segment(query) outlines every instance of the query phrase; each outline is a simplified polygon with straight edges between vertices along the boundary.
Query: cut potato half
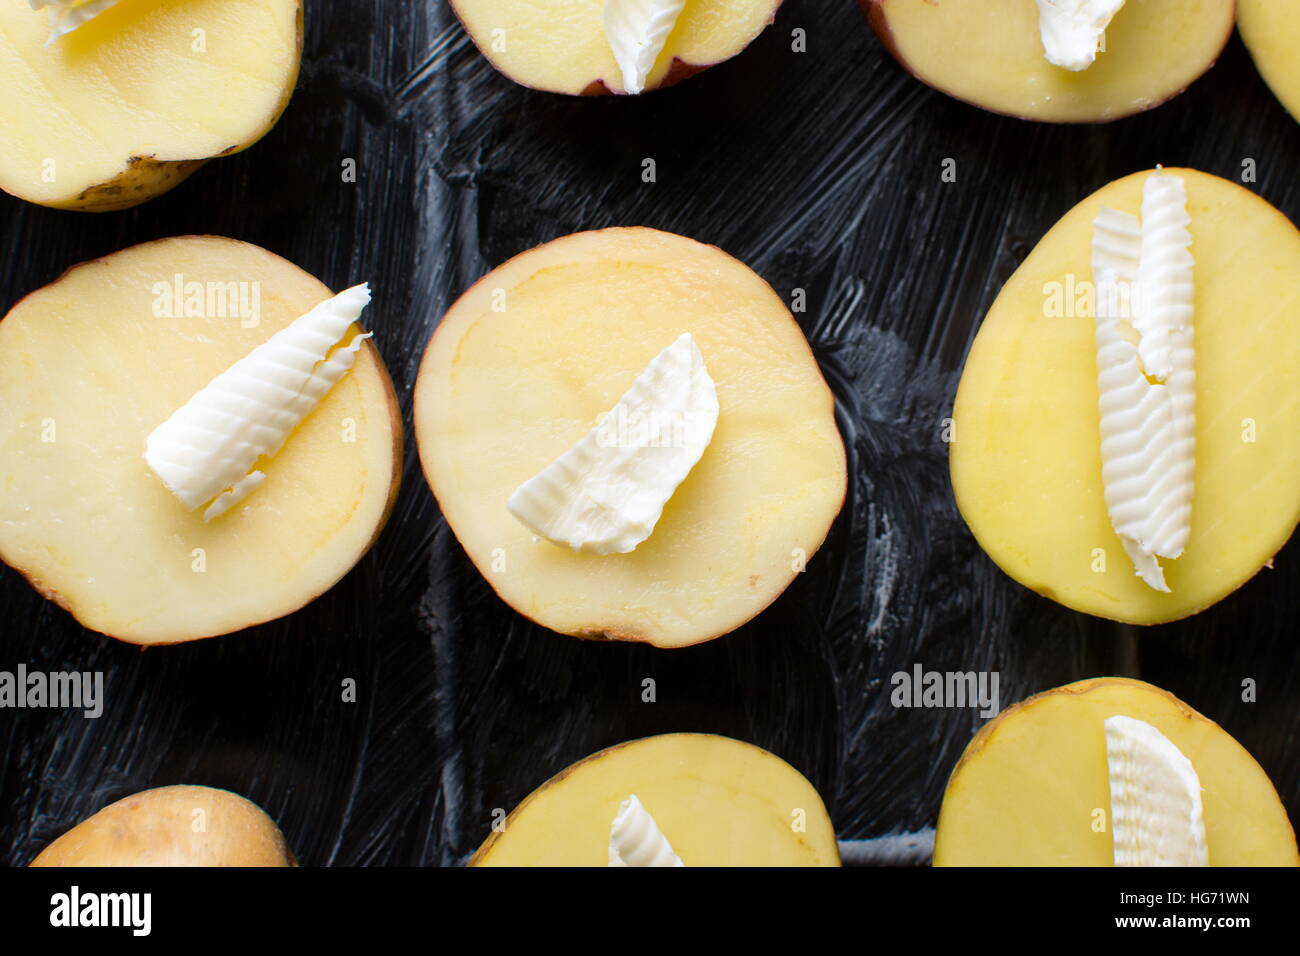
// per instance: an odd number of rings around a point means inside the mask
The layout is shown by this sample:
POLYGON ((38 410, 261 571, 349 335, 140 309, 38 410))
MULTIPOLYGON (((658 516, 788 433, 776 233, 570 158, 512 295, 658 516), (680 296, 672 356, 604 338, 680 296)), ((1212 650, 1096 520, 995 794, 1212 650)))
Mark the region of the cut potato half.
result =
POLYGON ((1300 518, 1300 241, 1300 232, 1270 204, 1238 185, 1194 170, 1171 169, 1186 185, 1193 243, 1196 401, 1195 464, 1190 537, 1181 557, 1164 563, 1169 593, 1155 591, 1139 580, 1114 531, 1103 495, 1095 331, 1090 289, 1092 222, 1102 206, 1137 214, 1147 171, 1111 183, 1075 207, 1047 234, 1008 281, 985 318, 969 353, 955 400, 955 439, 950 448, 952 480, 958 507, 984 550, 1009 576, 1045 596, 1085 613, 1135 624, 1158 624, 1194 614, 1227 596, 1265 566, 1287 541, 1300 518))
POLYGON ((1105 719, 1124 715, 1154 726, 1191 762, 1201 785, 1206 838, 1211 866, 1300 866, 1294 832, 1274 787, 1252 756, 1222 728, 1167 692, 1139 680, 1100 677, 1053 689, 1010 707, 983 728, 966 749, 947 786, 936 831, 934 866, 1112 866, 1113 858, 1105 719))
POLYGON ((146 436, 221 372, 294 319, 332 295, 322 283, 282 258, 253 245, 217 237, 182 237, 143 244, 73 268, 56 282, 26 297, 0 323, 0 556, 87 627, 135 644, 172 643, 231 632, 290 613, 330 588, 359 560, 379 533, 396 491, 400 472, 402 431, 393 388, 377 351, 367 341, 352 368, 292 434, 279 452, 259 466, 267 476, 262 486, 221 517, 205 523, 202 508, 189 512, 150 469, 144 458, 146 436))
POLYGON ((612 823, 623 801, 635 795, 686 866, 840 866, 834 829, 814 786, 787 762, 754 745, 710 734, 678 733, 635 740, 599 752, 567 768, 532 793, 492 833, 470 862, 470 866, 607 866, 612 823))
POLYGON ((1238 25, 1242 37, 1264 79, 1290 113, 1300 121, 1300 5, 1293 0, 1238 0, 1238 25))
POLYGON ((31 867, 285 867, 297 865, 278 827, 257 805, 232 792, 200 786, 169 786, 140 792, 111 804, 62 835, 37 856, 31 867))
POLYGON ((0 2, 0 77, 7 92, 0 105, 0 188, 22 199, 52 207, 88 211, 109 211, 131 207, 178 185, 207 159, 240 151, 262 137, 279 118, 297 81, 302 45, 301 0, 123 0, 49 45, 48 10, 32 10, 27 0, 0 2))
POLYGON ((1234 20, 1234 0, 1130 0, 1115 16, 1105 33, 1105 49, 1085 71, 1072 72, 1046 60, 1036 0, 859 0, 877 34, 901 65, 923 82, 947 94, 990 111, 1036 121, 1070 123, 1107 122, 1153 108, 1176 96, 1212 66, 1231 36, 1234 20))
POLYGON ((845 497, 846 465, 831 395, 802 332, 777 294, 749 268, 717 249, 682 237, 644 228, 620 228, 569 235, 518 256, 482 278, 453 305, 438 327, 425 354, 415 389, 416 436, 426 476, 449 524, 477 567, 507 603, 536 622, 561 633, 677 647, 725 635, 758 614, 786 588, 823 541, 845 497), (511 494, 589 432, 657 354, 689 331, 715 384, 720 411, 710 445, 669 500, 653 533, 630 554, 582 554, 538 537, 506 509, 511 494))
MULTIPOLYGON (((498 70, 520 84, 541 90, 576 95, 593 95, 628 92, 605 30, 603 12, 607 0, 451 0, 451 5, 479 49, 498 70)), ((782 0, 687 0, 646 80, 645 90, 668 86, 740 53, 771 23, 782 0)))

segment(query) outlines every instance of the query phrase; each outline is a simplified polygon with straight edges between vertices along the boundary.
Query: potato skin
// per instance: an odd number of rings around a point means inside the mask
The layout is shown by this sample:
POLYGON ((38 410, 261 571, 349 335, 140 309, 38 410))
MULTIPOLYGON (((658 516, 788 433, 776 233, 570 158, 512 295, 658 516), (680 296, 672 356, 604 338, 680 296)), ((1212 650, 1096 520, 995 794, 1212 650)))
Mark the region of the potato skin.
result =
POLYGON ((248 867, 285 867, 297 865, 278 827, 256 804, 234 793, 210 787, 181 785, 151 789, 126 797, 104 808, 55 840, 32 861, 31 867, 131 867, 135 866, 248 867))
MULTIPOLYGON (((675 57, 665 75, 657 85, 648 88, 642 92, 647 93, 654 90, 665 89, 706 70, 717 63, 699 64, 692 64, 675 57)), ((583 97, 623 95, 628 94, 617 94, 606 85, 603 79, 599 79, 590 83, 579 95, 583 97)))
POLYGON ((78 195, 66 201, 48 204, 53 208, 71 211, 94 212, 111 212, 131 208, 164 193, 181 184, 209 160, 203 159, 172 161, 161 161, 148 157, 133 157, 122 171, 112 180, 89 187, 78 195))
POLYGON ((907 70, 906 64, 901 56, 893 38, 893 33, 883 9, 883 0, 858 0, 859 5, 877 36, 890 54, 901 65, 907 70))

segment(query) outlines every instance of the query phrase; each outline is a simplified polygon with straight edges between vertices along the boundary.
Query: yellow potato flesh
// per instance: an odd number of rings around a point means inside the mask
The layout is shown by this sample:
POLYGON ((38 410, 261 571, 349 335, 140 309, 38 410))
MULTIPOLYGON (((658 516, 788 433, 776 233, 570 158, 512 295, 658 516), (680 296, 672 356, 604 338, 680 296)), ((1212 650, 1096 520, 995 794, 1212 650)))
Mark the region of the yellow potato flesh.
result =
POLYGON ((390 382, 376 351, 366 345, 356 363, 264 467, 266 482, 225 515, 205 524, 202 508, 189 513, 149 468, 143 457, 146 436, 222 371, 331 293, 323 284, 295 266, 256 246, 221 238, 189 237, 144 244, 74 268, 58 281, 24 298, 0 324, 0 555, 91 629, 136 643, 167 643, 224 633, 290 613, 327 589, 348 571, 370 545, 386 515, 400 463, 400 426, 390 382), (238 316, 156 317, 154 283, 172 284, 177 273, 194 282, 243 282, 260 290, 260 323, 246 329, 238 316))
POLYGON ((295 863, 276 824, 257 805, 228 791, 196 786, 172 786, 145 791, 118 801, 90 817, 51 843, 32 863, 32 867, 287 867, 295 863))
POLYGON ((124 0, 48 46, 47 10, 33 11, 26 0, 0 3, 0 74, 6 94, 0 104, 0 188, 27 200, 51 206, 119 208, 139 202, 177 183, 193 166, 177 169, 154 163, 200 160, 245 148, 265 133, 279 117, 296 82, 301 48, 301 10, 299 0, 124 0), (128 169, 137 156, 146 162, 128 169))
POLYGON ((449 310, 428 346, 415 391, 416 434, 425 471, 446 518, 469 555, 499 594, 519 612, 560 633, 684 646, 722 635, 750 619, 781 593, 824 539, 841 505, 846 487, 845 453, 833 417, 833 400, 800 329, 773 290, 748 268, 720 251, 678 236, 640 228, 604 230, 564 237, 517 257, 483 278, 449 310), (538 538, 505 508, 511 493, 578 441, 611 408, 654 357, 685 331, 693 335, 716 386, 720 412, 712 443, 670 499, 652 535, 629 554, 593 556, 538 538))
POLYGON ((1168 693, 1143 682, 1119 678, 1087 680, 1041 694, 1003 712, 971 742, 947 785, 936 834, 934 866, 1113 866, 1109 781, 1103 721, 1122 714, 1156 726, 1191 762, 1201 783, 1206 834, 1211 866, 1300 866, 1294 832, 1273 785, 1254 759, 1227 732, 1168 693))
POLYGON ((1171 593, 1156 592, 1140 581, 1114 533, 1103 497, 1094 321, 1090 304, 1071 317, 1047 317, 1048 286, 1091 282, 1091 222, 1103 205, 1137 215, 1146 172, 1110 184, 1075 207, 1044 238, 1007 283, 985 319, 971 348, 955 402, 956 439, 949 452, 957 505, 983 548, 1009 575, 1034 590, 1079 611, 1136 624, 1156 624, 1193 614, 1223 598, 1255 574, 1285 544, 1300 517, 1300 231, 1267 202, 1235 184, 1192 170, 1172 169, 1187 185, 1195 267, 1196 463, 1190 541, 1178 560, 1162 560, 1171 593))
MULTIPOLYGON (((602 14, 605 0, 452 0, 452 5, 478 47, 498 69, 517 82, 537 89, 577 95, 587 92, 598 82, 611 92, 625 92, 621 73, 606 37, 602 14)), ((647 91, 663 84, 676 60, 696 68, 711 65, 739 54, 772 20, 781 0, 689 0, 646 81, 647 91)))
POLYGON ((1238 0, 1238 25, 1243 39, 1251 53, 1257 67, 1269 86, 1294 117, 1300 120, 1300 4, 1293 0, 1238 0))
POLYGON ((1231 34, 1234 18, 1234 0, 1131 0, 1117 13, 1106 33, 1106 49, 1087 70, 1076 73, 1054 65, 1045 58, 1036 0, 867 0, 875 26, 904 66, 926 83, 953 96, 992 111, 1035 120, 1053 122, 1093 122, 1111 120, 1157 106, 1183 90, 1213 64, 1231 34))
POLYGON ((836 866, 840 864, 834 831, 819 795, 807 779, 783 760, 753 745, 720 736, 684 733, 645 738, 605 750, 568 768, 529 796, 506 820, 502 832, 492 834, 470 863, 477 866, 607 866, 611 824, 624 800, 635 794, 686 866, 836 866))

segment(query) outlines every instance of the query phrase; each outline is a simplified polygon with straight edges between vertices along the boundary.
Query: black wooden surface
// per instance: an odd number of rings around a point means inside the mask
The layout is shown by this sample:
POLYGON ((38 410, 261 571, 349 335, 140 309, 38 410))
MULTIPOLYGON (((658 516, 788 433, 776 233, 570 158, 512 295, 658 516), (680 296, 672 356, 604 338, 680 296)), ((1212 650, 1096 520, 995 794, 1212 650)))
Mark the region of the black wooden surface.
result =
POLYGON ((1053 127, 994 117, 933 92, 902 72, 884 52, 852 0, 787 0, 774 25, 743 55, 673 88, 636 99, 571 99, 521 88, 487 66, 442 2, 310 0, 302 80, 283 120, 252 150, 211 164, 178 189, 133 211, 96 216, 50 211, 0 196, 0 310, 74 263, 152 238, 199 231, 253 241, 289 258, 336 288, 368 279, 379 293, 368 315, 407 415, 418 357, 443 309, 475 278, 513 254, 566 232, 643 223, 717 244, 757 269, 784 296, 805 288, 809 311, 799 316, 839 402, 839 421, 850 452, 850 498, 826 545, 785 597, 731 637, 683 652, 581 642, 529 625, 495 598, 440 519, 409 442, 401 499, 378 545, 341 584, 297 615, 238 635, 146 652, 87 632, 8 570, 0 570, 0 669, 104 670, 108 704, 98 721, 59 711, 0 711, 0 862, 24 865, 51 839, 108 802, 146 787, 185 782, 225 787, 251 797, 277 819, 304 865, 456 864, 485 837, 494 808, 508 808, 569 762, 624 739, 674 730, 716 731, 754 742, 788 759, 820 788, 842 841, 919 833, 918 837, 858 846, 854 858, 922 859, 947 775, 981 720, 970 711, 893 710, 888 675, 919 662, 933 670, 999 670, 1003 704, 1077 678, 1125 672, 1164 686, 1225 726, 1257 757, 1300 820, 1300 675, 1296 655, 1300 545, 1293 541, 1268 570, 1222 604, 1186 622, 1139 632, 1075 614, 1017 586, 984 557, 955 510, 940 433, 973 332, 1002 284, 1055 219, 1103 183, 1162 161, 1238 178, 1245 157, 1258 161, 1258 193, 1300 220, 1300 128, 1276 103, 1235 38, 1218 66, 1183 96, 1149 114, 1101 127, 1053 127), (1241 702, 1240 681, 1259 681, 1258 703, 1241 702), (340 681, 357 679, 359 702, 341 702, 340 681), (340 182, 343 159, 357 159, 358 183, 340 182), (640 703, 643 678, 657 680, 658 702, 640 703), (791 52, 793 29, 806 30, 808 53, 791 52), (657 183, 641 182, 642 159, 656 160, 657 183), (945 158, 957 160, 958 182, 940 181, 945 158))

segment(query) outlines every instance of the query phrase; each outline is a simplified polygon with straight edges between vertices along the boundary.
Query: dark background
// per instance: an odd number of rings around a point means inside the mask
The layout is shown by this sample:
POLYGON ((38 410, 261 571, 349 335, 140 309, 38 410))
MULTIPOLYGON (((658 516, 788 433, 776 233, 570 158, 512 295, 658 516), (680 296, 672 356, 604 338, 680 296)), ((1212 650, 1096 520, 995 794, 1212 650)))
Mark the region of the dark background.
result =
POLYGON ((104 670, 108 707, 98 721, 61 711, 0 711, 0 862, 24 865, 50 840, 111 801, 147 787, 187 782, 229 788, 258 802, 279 822, 304 865, 458 864, 486 835, 494 807, 508 808, 569 762, 628 738, 679 730, 714 731, 757 743, 790 761, 820 788, 842 841, 914 835, 845 847, 852 859, 923 862, 947 774, 981 721, 973 712, 896 710, 888 704, 889 674, 912 668, 1000 671, 1002 704, 1078 678, 1123 672, 1162 685, 1223 725, 1256 756, 1300 820, 1300 669, 1295 666, 1300 547, 1294 540, 1268 570, 1219 605, 1187 621, 1140 632, 1065 610, 1012 582, 978 549, 953 504, 941 431, 971 337, 999 288, 1045 231, 1075 203, 1110 180, 1162 162, 1239 178, 1243 158, 1258 160, 1258 193, 1300 220, 1300 127, 1274 100, 1236 38, 1218 65, 1186 94, 1150 113, 1102 127, 1054 127, 995 117, 931 91, 895 66, 851 0, 787 0, 776 21, 745 53, 674 88, 635 99, 574 99, 523 89, 490 68, 441 2, 310 2, 300 85, 281 123, 249 152, 211 163, 175 191, 128 212, 94 215, 49 211, 0 195, 0 311, 78 262, 161 236, 198 232, 244 238, 289 258, 337 289, 367 279, 378 292, 368 317, 408 418, 405 482, 391 522, 371 553, 333 591, 289 618, 237 635, 146 651, 87 632, 8 569, 0 570, 0 669, 104 670), (422 349, 443 310, 470 282, 511 255, 570 231, 635 223, 717 244, 760 272, 784 296, 805 288, 809 311, 799 316, 836 396, 850 460, 850 497, 823 550, 776 605, 732 636, 673 653, 563 638, 526 622, 494 597, 441 520, 410 441, 410 393, 422 349), (1243 677, 1259 681, 1258 703, 1239 700, 1243 677), (642 678, 657 680, 658 703, 640 703, 642 678), (357 679, 359 702, 341 703, 340 681, 357 679), (341 162, 357 159, 358 183, 340 182, 341 162), (791 52, 792 29, 806 29, 808 53, 791 52), (941 183, 941 163, 957 160, 958 183, 941 183), (658 182, 640 181, 645 157, 657 160, 658 182))

